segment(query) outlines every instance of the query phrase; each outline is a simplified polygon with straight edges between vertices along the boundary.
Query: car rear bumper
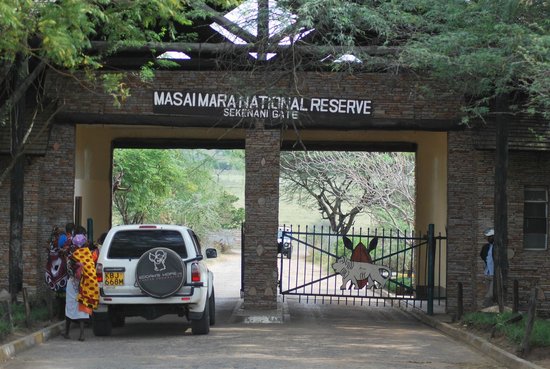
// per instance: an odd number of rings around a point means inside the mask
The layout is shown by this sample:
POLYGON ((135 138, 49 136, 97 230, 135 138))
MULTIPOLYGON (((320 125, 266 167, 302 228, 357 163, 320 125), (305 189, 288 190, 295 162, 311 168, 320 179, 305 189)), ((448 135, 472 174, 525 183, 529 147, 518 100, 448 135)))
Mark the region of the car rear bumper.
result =
POLYGON ((193 287, 189 289, 185 289, 181 292, 166 298, 154 298, 144 294, 139 296, 133 295, 111 294, 107 293, 102 287, 100 290, 100 299, 98 307, 93 311, 98 312, 105 312, 108 310, 108 306, 117 305, 187 305, 189 312, 194 312, 201 313, 203 312, 208 293, 208 289, 205 285, 204 287, 193 287))

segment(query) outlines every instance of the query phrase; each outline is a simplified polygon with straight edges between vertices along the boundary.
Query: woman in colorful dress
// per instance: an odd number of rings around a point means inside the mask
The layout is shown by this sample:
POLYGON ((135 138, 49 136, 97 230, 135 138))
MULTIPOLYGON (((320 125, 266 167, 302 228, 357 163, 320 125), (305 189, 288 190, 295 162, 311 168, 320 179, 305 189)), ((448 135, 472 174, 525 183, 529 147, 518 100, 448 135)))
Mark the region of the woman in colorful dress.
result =
POLYGON ((68 252, 68 264, 69 278, 66 290, 66 301, 65 312, 66 320, 64 337, 69 339, 70 321, 78 321, 80 329, 79 341, 84 341, 84 324, 89 318, 99 301, 99 291, 95 267, 92 254, 87 246, 87 238, 82 234, 78 234, 73 237, 72 244, 68 252))

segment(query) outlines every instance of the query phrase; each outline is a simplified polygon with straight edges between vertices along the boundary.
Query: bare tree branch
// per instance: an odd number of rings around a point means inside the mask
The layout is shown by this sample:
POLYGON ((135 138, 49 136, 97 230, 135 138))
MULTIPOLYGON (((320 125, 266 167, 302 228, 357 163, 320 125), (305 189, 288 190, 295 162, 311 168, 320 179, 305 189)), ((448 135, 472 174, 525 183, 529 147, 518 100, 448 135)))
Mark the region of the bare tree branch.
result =
MULTIPOLYGON (((34 113, 33 118, 20 144, 18 149, 16 150, 17 154, 15 157, 12 157, 10 162, 8 165, 0 175, 0 187, 4 181, 9 175, 16 163, 18 158, 24 155, 24 148, 26 144, 30 143, 29 138, 32 132, 34 125, 35 119, 38 113, 38 108, 34 113)), ((43 135, 50 126, 53 119, 58 112, 62 109, 64 105, 59 105, 56 110, 52 113, 48 119, 41 128, 36 134, 35 137, 39 137, 43 135)))
POLYGON ((213 21, 229 31, 240 38, 247 42, 254 43, 256 42, 257 38, 253 35, 241 27, 237 24, 231 21, 210 7, 206 4, 202 2, 198 2, 195 6, 205 11, 212 17, 213 21))
POLYGON ((290 199, 298 199, 307 194, 306 200, 301 203, 311 206, 313 199, 323 218, 328 220, 332 229, 345 235, 353 225, 357 215, 362 213, 369 214, 375 221, 398 228, 406 227, 412 229, 414 222, 414 206, 415 202, 414 189, 414 156, 406 153, 335 152, 284 152, 281 158, 281 177, 283 181, 283 196, 290 199))
POLYGON ((45 69, 46 65, 45 61, 41 61, 34 69, 25 79, 22 83, 18 85, 16 89, 4 103, 0 108, 0 119, 7 114, 12 108, 25 94, 28 89, 31 85, 38 77, 41 72, 45 69))

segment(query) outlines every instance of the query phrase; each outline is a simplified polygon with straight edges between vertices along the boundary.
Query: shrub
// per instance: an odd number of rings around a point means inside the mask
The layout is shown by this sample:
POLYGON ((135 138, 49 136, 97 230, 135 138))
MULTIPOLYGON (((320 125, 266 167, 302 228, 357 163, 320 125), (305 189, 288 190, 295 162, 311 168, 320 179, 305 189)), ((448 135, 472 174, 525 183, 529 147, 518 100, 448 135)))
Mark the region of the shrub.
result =
POLYGON ((408 294, 412 293, 412 278, 408 277, 404 274, 399 274, 394 278, 386 283, 386 287, 388 291, 393 293, 400 294, 408 294))
MULTIPOLYGON (((43 303, 32 302, 30 305, 30 316, 31 324, 34 322, 44 322, 50 320, 48 307, 43 303)), ((24 304, 18 303, 11 304, 12 320, 14 329, 22 328, 26 328, 26 317, 24 304)), ((5 304, 0 304, 0 338, 3 339, 11 333, 8 314, 5 304)))
MULTIPOLYGON (((514 314, 510 312, 496 313, 476 312, 465 314, 462 322, 480 329, 485 329, 495 327, 497 332, 501 332, 512 342, 519 344, 521 343, 525 334, 526 319, 526 315, 522 314, 523 318, 518 323, 506 323, 514 314)), ((530 342, 533 346, 546 347, 550 346, 550 321, 542 319, 536 318, 534 324, 530 339, 530 342)))

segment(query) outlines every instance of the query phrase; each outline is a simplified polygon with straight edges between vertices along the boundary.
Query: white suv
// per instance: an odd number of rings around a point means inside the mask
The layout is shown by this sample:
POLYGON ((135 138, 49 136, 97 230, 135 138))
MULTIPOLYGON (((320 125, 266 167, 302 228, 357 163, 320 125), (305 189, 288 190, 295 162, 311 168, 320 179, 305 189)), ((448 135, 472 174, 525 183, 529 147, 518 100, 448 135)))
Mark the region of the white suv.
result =
MULTIPOLYGON (((113 327, 124 325, 125 317, 138 316, 151 320, 166 314, 175 314, 186 317, 190 321, 193 334, 209 334, 210 325, 215 324, 215 299, 213 283, 213 275, 204 262, 198 238, 192 230, 184 226, 168 225, 126 225, 114 227, 109 231, 101 248, 97 263, 97 274, 100 290, 100 298, 99 305, 92 316, 93 333, 98 336, 109 336, 113 327)), ((205 249, 206 258, 213 258, 218 255, 215 249, 205 249)))

